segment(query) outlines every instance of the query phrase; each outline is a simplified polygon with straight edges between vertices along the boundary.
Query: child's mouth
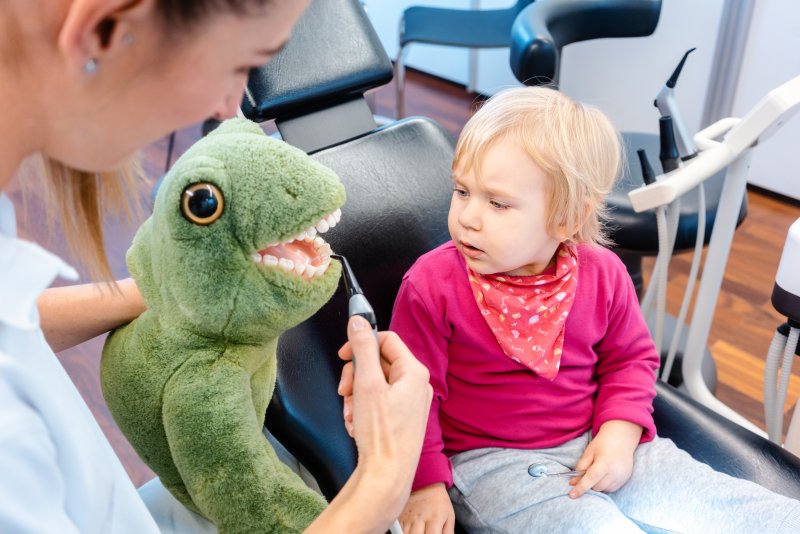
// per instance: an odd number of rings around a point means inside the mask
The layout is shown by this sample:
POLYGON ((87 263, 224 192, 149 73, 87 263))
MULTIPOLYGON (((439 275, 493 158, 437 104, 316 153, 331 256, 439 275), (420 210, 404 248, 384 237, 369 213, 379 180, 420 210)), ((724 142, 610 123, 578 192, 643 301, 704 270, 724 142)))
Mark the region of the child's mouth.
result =
POLYGON ((463 254, 471 258, 476 258, 484 254, 482 250, 471 245, 465 242, 461 242, 461 247, 463 254))

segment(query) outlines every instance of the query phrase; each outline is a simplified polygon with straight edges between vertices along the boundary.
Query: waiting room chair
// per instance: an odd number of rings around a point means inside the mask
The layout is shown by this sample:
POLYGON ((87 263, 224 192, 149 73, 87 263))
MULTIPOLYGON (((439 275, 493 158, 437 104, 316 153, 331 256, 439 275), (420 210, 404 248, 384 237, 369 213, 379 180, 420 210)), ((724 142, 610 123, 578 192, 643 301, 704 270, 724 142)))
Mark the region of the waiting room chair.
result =
POLYGON ((396 116, 399 120, 404 114, 405 58, 408 51, 408 45, 412 43, 421 43, 473 49, 509 47, 512 24, 519 12, 535 0, 517 0, 512 6, 502 9, 484 10, 480 9, 470 10, 445 8, 426 6, 413 6, 406 8, 401 16, 399 24, 399 49, 395 63, 396 103, 396 116))
MULTIPOLYGON (((381 330, 389 324, 393 302, 403 274, 420 255, 449 239, 446 220, 451 195, 450 168, 454 145, 451 136, 432 120, 417 117, 375 127, 363 101, 363 91, 387 83, 393 68, 357 0, 313 0, 283 51, 270 64, 252 73, 243 112, 255 120, 275 119, 285 141, 305 148, 316 160, 334 170, 344 182, 348 197, 341 222, 324 236, 335 251, 347 257, 376 313, 381 330)), ((342 424, 342 401, 336 392, 342 364, 335 353, 345 340, 347 302, 342 287, 315 316, 283 335, 279 341, 277 387, 266 416, 266 427, 312 473, 328 500, 335 496, 356 466, 356 448, 342 424)), ((757 482, 784 495, 800 499, 800 460, 774 444, 726 420, 666 384, 659 384, 654 412, 660 435, 670 438, 695 457, 721 471, 757 482)))

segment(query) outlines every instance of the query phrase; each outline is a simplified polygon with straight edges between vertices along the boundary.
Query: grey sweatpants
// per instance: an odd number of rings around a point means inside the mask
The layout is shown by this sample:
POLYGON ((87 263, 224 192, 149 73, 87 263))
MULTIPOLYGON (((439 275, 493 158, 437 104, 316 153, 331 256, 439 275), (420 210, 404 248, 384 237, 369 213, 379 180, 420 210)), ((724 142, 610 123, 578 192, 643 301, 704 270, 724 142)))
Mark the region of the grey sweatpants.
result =
POLYGON ((459 522, 471 533, 587 533, 672 532, 708 534, 717 533, 800 533, 800 502, 771 492, 754 483, 719 473, 677 448, 671 440, 662 438, 640 445, 635 454, 632 478, 620 489, 612 493, 588 492, 578 499, 568 498, 569 477, 551 477, 533 478, 528 473, 529 464, 544 464, 550 474, 574 468, 588 443, 588 434, 554 448, 534 451, 513 449, 487 448, 464 452, 452 457, 454 485, 449 492, 459 522))

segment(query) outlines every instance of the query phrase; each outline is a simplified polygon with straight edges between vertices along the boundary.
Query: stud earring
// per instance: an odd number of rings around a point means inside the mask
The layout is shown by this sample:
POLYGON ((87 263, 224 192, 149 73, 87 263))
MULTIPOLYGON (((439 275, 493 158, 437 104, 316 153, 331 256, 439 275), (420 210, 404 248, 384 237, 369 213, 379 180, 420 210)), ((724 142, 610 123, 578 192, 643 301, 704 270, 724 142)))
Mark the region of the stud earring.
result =
POLYGON ((97 72, 98 66, 98 62, 95 58, 90 58, 85 62, 83 69, 85 74, 91 75, 97 72))
POLYGON ((122 36, 122 43, 128 46, 132 45, 134 42, 134 38, 132 34, 128 33, 127 33, 122 36))

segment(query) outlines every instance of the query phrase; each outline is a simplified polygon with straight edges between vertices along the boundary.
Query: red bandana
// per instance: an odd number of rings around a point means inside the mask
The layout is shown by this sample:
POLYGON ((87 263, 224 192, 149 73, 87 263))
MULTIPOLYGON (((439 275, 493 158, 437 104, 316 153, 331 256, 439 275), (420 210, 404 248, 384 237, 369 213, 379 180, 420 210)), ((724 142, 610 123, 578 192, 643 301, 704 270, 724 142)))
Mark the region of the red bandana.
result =
POLYGON ((467 269, 474 297, 481 313, 505 354, 513 360, 529 368, 539 375, 549 380, 555 379, 560 365, 566 319, 573 303, 577 285, 577 255, 574 247, 561 244, 557 250, 555 271, 544 274, 527 276, 514 276, 503 274, 482 275, 467 269))

